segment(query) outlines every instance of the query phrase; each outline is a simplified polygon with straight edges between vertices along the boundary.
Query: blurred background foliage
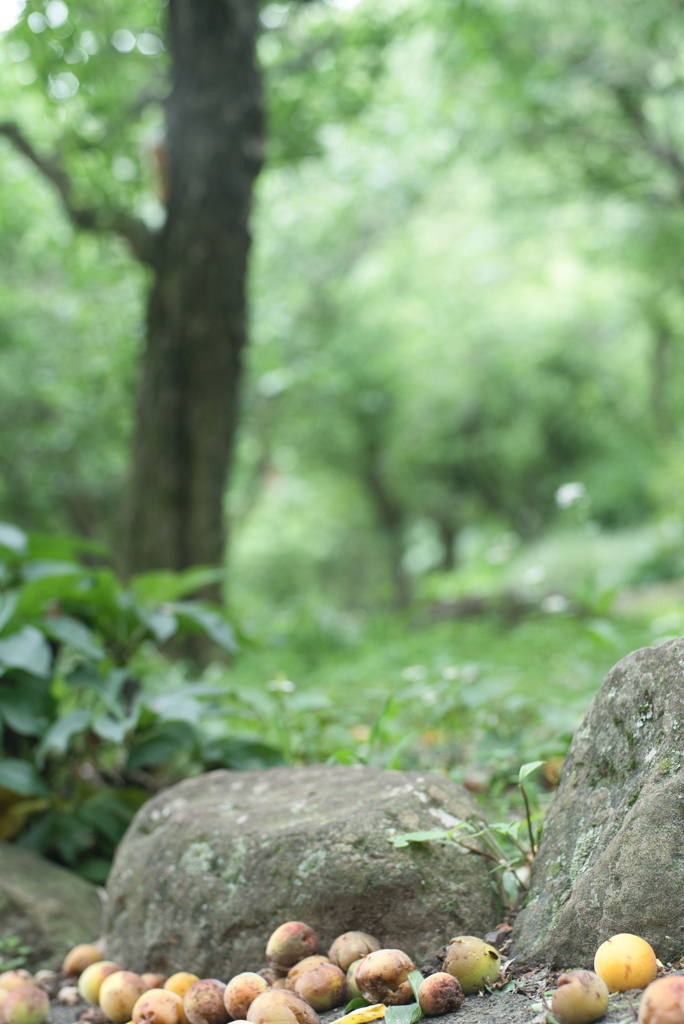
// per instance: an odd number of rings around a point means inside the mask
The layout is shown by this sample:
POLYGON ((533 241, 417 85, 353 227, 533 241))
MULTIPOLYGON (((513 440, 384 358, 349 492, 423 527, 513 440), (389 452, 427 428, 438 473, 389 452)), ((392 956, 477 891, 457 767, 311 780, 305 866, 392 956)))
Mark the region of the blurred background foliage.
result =
MULTIPOLYGON (((251 339, 237 458, 225 504, 230 533, 225 603, 242 630, 241 651, 198 670, 148 622, 181 594, 169 580, 135 612, 131 589, 107 577, 136 641, 114 656, 111 626, 91 604, 62 609, 64 574, 48 572, 44 603, 22 617, 3 620, 4 634, 37 629, 51 653, 42 673, 1 660, 0 830, 101 882, 117 840, 135 808, 154 788, 209 767, 247 767, 334 759, 451 772, 491 808, 516 801, 517 768, 525 761, 545 759, 540 785, 549 796, 573 731, 609 666, 629 651, 684 631, 684 345, 684 154, 682 126, 684 28, 674 0, 551 3, 546 0, 316 0, 262 5, 259 54, 265 74, 269 117, 268 162, 258 182, 250 287, 251 339), (124 671, 111 694, 72 678, 89 654, 48 628, 54 609, 90 630, 106 673, 124 671), (35 696, 34 719, 19 720, 11 707, 18 685, 35 696), (115 736, 96 726, 109 713, 119 725, 115 736), (6 761, 23 761, 19 776, 1 776, 6 761)), ((4 602, 28 586, 37 537, 67 532, 97 545, 71 551, 81 583, 105 572, 101 544, 113 544, 126 469, 141 342, 145 273, 116 238, 73 232, 52 185, 0 137, 0 517, 30 532, 23 548, 4 547, 4 602)), ((105 221, 125 205, 155 227, 164 217, 160 166, 167 65, 163 1, 30 0, 22 11, 8 3, 0 51, 2 122, 20 120, 39 153, 60 152, 84 209, 96 205, 105 221)))

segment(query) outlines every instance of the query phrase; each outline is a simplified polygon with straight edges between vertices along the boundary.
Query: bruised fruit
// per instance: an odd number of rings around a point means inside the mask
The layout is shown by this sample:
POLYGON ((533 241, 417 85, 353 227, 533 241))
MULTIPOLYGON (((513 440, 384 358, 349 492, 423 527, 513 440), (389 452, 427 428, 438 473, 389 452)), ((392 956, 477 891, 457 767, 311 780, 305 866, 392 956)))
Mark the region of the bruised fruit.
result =
POLYGON ((148 988, 141 976, 129 971, 120 970, 106 977, 102 983, 99 993, 99 1005, 107 1017, 116 1024, 126 1024, 131 1018, 133 1008, 140 997, 148 988))
POLYGON ((93 1004, 97 1004, 99 1000, 99 994, 100 988, 105 978, 114 973, 122 970, 121 966, 113 961, 102 960, 86 967, 79 977, 78 984, 79 993, 84 1001, 93 1004))
POLYGON ((361 961, 360 959, 353 962, 349 967, 346 973, 347 985, 347 992, 349 999, 362 998, 361 993, 356 984, 355 973, 356 975, 356 968, 361 961))
POLYGON ((233 1019, 245 1018, 250 1005, 257 997, 269 989, 269 984, 264 978, 253 972, 243 972, 233 977, 227 985, 224 994, 224 1004, 228 1012, 233 1019))
POLYGON ((190 1024, 227 1024, 230 1016, 225 1006, 224 999, 226 985, 218 979, 202 979, 194 984, 187 992, 183 1001, 183 1005, 190 1024))
POLYGON ((104 959, 103 955, 91 944, 79 944, 71 949, 67 954, 62 965, 62 972, 66 977, 79 976, 87 967, 104 959))
POLYGON ((161 987, 176 994, 183 999, 190 988, 201 979, 197 975, 187 972, 177 972, 166 979, 161 987))
POLYGON ((376 938, 369 934, 357 930, 344 933, 334 940, 328 952, 328 956, 332 963, 338 966, 345 972, 354 961, 365 956, 369 953, 380 950, 381 944, 376 938))
POLYGON ((44 990, 32 984, 27 983, 14 987, 8 994, 3 1004, 3 1013, 5 1024, 43 1024, 49 1015, 50 1005, 49 998, 44 990))
POLYGON ((21 969, 17 969, 4 972, 0 974, 0 988, 10 991, 20 985, 30 984, 33 980, 33 976, 27 970, 21 969))
POLYGON ((277 972, 271 967, 260 969, 257 973, 267 981, 269 985, 273 985, 275 981, 282 977, 282 974, 277 972))
POLYGON ((297 979, 301 974, 321 963, 331 963, 330 959, 322 955, 312 955, 303 959, 296 964, 288 971, 287 978, 287 987, 293 990, 297 979))
POLYGON ((164 988, 167 980, 167 976, 162 974, 147 972, 140 975, 140 976, 145 986, 145 991, 154 988, 164 988))
POLYGON ((464 995, 459 982, 450 974, 441 972, 430 976, 423 981, 418 990, 418 1000, 420 1007, 426 1015, 437 1016, 456 1011, 461 1005, 464 999, 464 995))
POLYGON ((444 971, 450 974, 458 980, 465 995, 477 993, 487 985, 496 981, 499 975, 500 963, 500 954, 494 947, 473 936, 457 936, 449 943, 444 964, 444 971))
POLYGON ((652 982, 647 988, 643 995, 639 1009, 638 1024, 684 1024, 684 975, 679 974, 664 977, 652 982))
POLYGON ((251 1005, 247 1014, 247 1021, 251 1024, 319 1024, 318 1015, 308 1003, 294 992, 283 990, 271 990, 257 997, 251 1005))
POLYGON ((395 949, 382 949, 370 953, 363 958, 356 968, 355 982, 363 997, 371 1003, 383 1003, 387 1005, 398 1005, 407 1003, 414 998, 408 977, 409 973, 415 969, 415 965, 403 951, 395 949))
POLYGON ((184 1024, 186 1018, 183 1009, 183 1002, 179 996, 172 992, 162 988, 146 990, 137 1000, 132 1011, 132 1024, 184 1024))
POLYGON ((331 963, 319 963, 299 975, 295 982, 295 992, 307 1001, 312 1008, 318 1012, 325 1012, 341 1004, 345 1000, 346 988, 346 977, 344 972, 338 967, 331 963))
POLYGON ((590 1024, 604 1016, 608 1008, 609 996, 608 988, 602 978, 593 972, 586 970, 576 970, 562 975, 558 979, 557 988, 553 995, 551 1010, 553 1015, 560 1024, 590 1024))
POLYGON ((268 941, 266 952, 266 956, 269 962, 277 968, 290 968, 304 958, 317 953, 318 949, 318 937, 311 927, 301 922, 287 922, 274 931, 268 941))
POLYGON ((620 933, 607 940, 599 946, 594 958, 594 970, 605 982, 610 992, 621 992, 636 988, 644 988, 657 977, 657 963, 655 953, 646 940, 629 933, 620 933))

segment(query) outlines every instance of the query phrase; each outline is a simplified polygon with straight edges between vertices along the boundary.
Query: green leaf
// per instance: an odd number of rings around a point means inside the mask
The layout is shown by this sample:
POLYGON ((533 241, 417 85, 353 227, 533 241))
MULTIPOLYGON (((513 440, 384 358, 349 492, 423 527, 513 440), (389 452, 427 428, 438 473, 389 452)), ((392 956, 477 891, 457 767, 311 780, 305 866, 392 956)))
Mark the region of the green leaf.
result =
POLYGON ((178 621, 176 617, 166 612, 159 611, 149 612, 139 605, 135 607, 139 618, 148 628, 157 642, 163 644, 168 640, 177 632, 178 626, 178 621))
POLYGON ((107 714, 100 714, 95 717, 92 724, 93 731, 102 739, 119 744, 123 743, 126 736, 135 726, 138 720, 138 712, 133 715, 124 719, 115 718, 107 714))
POLYGON ((450 830, 430 830, 410 833, 406 833, 396 836, 392 836, 388 837, 388 841, 398 848, 402 848, 408 846, 410 842, 443 841, 451 839, 451 835, 450 830))
POLYGON ((52 651, 43 633, 33 626, 27 626, 0 641, 0 662, 4 667, 21 669, 35 676, 44 678, 49 675, 52 661, 52 651))
POLYGON ((102 660, 105 656, 105 651, 97 641, 93 632, 80 621, 67 615, 60 616, 48 616, 44 621, 43 626, 46 632, 55 639, 69 645, 79 652, 96 661, 102 660))
POLYGON ((18 603, 19 597, 18 593, 13 591, 7 591, 4 595, 0 596, 0 633, 3 630, 14 614, 18 603))
POLYGON ((525 764, 521 767, 519 773, 518 784, 521 785, 525 778, 546 762, 543 761, 536 761, 525 764))
POLYGON ((23 569, 23 578, 28 582, 34 582, 45 579, 83 574, 84 570, 81 566, 74 562, 41 559, 26 563, 23 569))
POLYGON ((150 572, 134 576, 131 580, 130 585, 133 592, 139 600, 151 602, 164 602, 173 601, 196 592, 207 586, 222 582, 225 577, 225 570, 221 568, 197 566, 179 572, 163 571, 150 572))
POLYGON ((366 1000, 362 997, 355 997, 347 1004, 344 1010, 345 1015, 353 1010, 372 1005, 366 1000))
POLYGON ((128 770, 132 771, 142 768, 153 767, 171 758, 181 750, 193 750, 196 745, 197 739, 194 729, 189 724, 178 722, 169 722, 158 728, 152 730, 131 749, 128 760, 128 770))
POLYGON ((22 555, 26 553, 28 545, 28 537, 26 533, 16 526, 10 523, 0 522, 0 546, 5 548, 17 555, 22 555))
POLYGON ((424 979, 422 974, 417 969, 409 973, 408 978, 409 981, 417 1003, 418 1001, 418 991, 424 979))
POLYGON ((47 787, 33 765, 27 761, 9 757, 0 759, 0 787, 23 796, 49 796, 49 792, 47 787))
POLYGON ((385 1012, 385 1021, 389 1024, 414 1024, 422 1018, 424 1014, 418 1002, 397 1006, 388 1006, 385 1012))
POLYGON ((169 609, 177 614, 183 624, 192 626, 204 633, 225 650, 230 653, 235 653, 238 649, 233 629, 222 613, 202 604, 191 602, 178 602, 169 606, 169 609))
POLYGON ((88 727, 92 713, 85 710, 76 710, 55 721, 45 734, 37 751, 37 758, 41 764, 47 753, 53 750, 65 753, 72 737, 85 731, 88 727))
POLYGON ((45 712, 50 708, 49 695, 45 692, 41 694, 34 693, 25 681, 23 685, 8 685, 7 682, 0 684, 0 718, 5 720, 12 730, 22 736, 41 737, 50 724, 50 719, 45 712))

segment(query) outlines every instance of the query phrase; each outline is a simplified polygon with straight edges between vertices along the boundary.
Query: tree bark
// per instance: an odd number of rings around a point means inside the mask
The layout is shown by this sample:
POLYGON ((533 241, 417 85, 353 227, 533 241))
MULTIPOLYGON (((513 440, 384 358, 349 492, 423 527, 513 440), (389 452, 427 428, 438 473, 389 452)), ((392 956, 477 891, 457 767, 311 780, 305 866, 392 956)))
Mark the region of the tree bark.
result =
POLYGON ((246 330, 245 280, 250 240, 248 223, 253 185, 262 163, 263 113, 260 78, 255 59, 258 19, 257 0, 170 0, 169 44, 173 61, 173 89, 167 104, 168 196, 167 219, 159 237, 147 318, 147 334, 138 399, 131 474, 122 539, 123 569, 128 573, 150 569, 180 569, 197 564, 220 564, 225 542, 223 499, 235 432, 246 330))

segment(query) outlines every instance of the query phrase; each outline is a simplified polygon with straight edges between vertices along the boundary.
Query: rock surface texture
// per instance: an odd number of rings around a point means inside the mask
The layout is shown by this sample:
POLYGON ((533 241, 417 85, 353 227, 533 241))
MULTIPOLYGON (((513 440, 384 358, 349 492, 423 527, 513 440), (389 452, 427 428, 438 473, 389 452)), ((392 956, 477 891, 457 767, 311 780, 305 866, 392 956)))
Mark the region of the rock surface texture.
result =
POLYGON ((60 965, 67 951, 77 943, 94 940, 99 936, 101 927, 101 903, 95 886, 25 848, 6 843, 0 843, 0 936, 19 936, 31 949, 29 964, 31 968, 54 968, 60 965))
POLYGON ((615 933, 633 932, 648 940, 663 963, 679 958, 684 948, 684 640, 679 639, 655 648, 645 648, 628 655, 611 670, 578 729, 563 767, 560 784, 548 814, 532 874, 530 895, 515 924, 513 951, 525 963, 547 963, 560 967, 591 967, 597 946, 615 933))
POLYGON ((228 978, 239 971, 260 969, 269 934, 287 920, 303 920, 317 931, 324 951, 338 934, 353 928, 374 934, 387 946, 401 948, 419 962, 458 932, 482 934, 501 920, 501 903, 486 860, 452 846, 418 843, 398 850, 387 841, 391 834, 450 826, 458 819, 482 820, 478 808, 465 790, 446 777, 412 772, 388 771, 360 766, 318 766, 245 772, 217 771, 179 784, 153 798, 139 812, 119 847, 108 885, 106 923, 108 956, 136 970, 190 970, 202 977, 228 978))

